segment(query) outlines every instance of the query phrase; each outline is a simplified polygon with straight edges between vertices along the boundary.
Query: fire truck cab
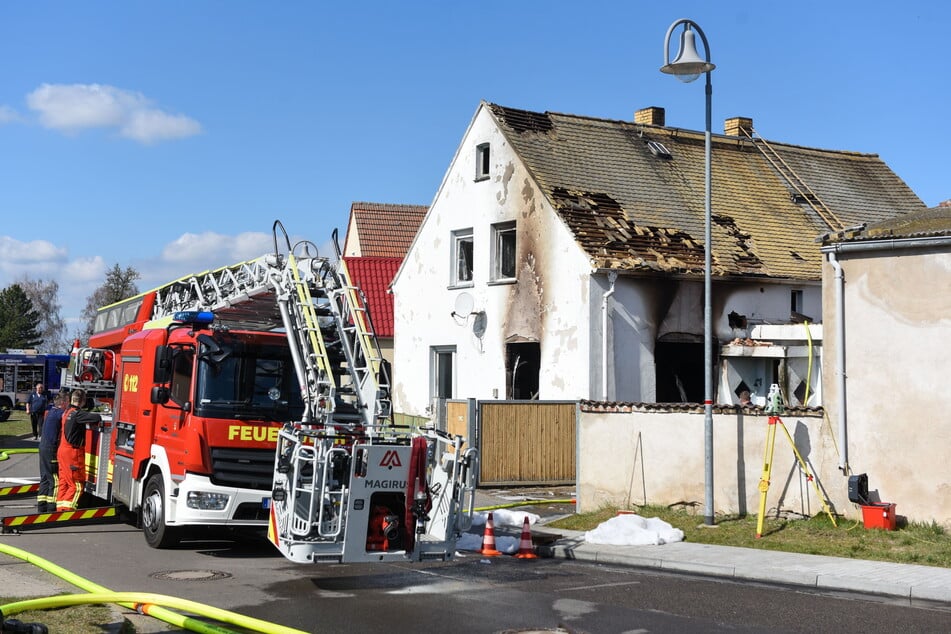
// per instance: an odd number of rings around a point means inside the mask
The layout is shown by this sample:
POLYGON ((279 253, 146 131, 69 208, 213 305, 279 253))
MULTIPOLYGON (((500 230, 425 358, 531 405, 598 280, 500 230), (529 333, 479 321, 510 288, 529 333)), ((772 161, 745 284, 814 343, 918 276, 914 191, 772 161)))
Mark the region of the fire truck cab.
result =
POLYGON ((146 539, 152 547, 167 547, 179 541, 182 527, 193 525, 218 526, 264 526, 269 505, 275 443, 281 424, 300 416, 303 406, 293 378, 293 366, 283 335, 213 329, 212 313, 182 312, 168 327, 141 330, 124 341, 118 356, 113 420, 106 422, 93 450, 99 468, 90 484, 98 497, 115 501, 138 513, 146 539))

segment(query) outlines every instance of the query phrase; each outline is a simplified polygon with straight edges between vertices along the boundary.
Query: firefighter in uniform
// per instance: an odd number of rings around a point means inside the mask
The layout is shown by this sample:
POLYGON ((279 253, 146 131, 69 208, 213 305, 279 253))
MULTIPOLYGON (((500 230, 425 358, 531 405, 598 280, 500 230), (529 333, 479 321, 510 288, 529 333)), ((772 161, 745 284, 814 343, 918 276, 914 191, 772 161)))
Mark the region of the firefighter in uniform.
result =
POLYGON ((62 416, 70 400, 67 392, 63 390, 56 394, 53 404, 47 411, 41 432, 38 453, 39 457, 40 477, 39 488, 37 496, 37 512, 42 513, 48 513, 55 512, 58 487, 58 469, 57 454, 62 434, 61 432, 62 416))
POLYGON ((62 423, 62 435, 57 454, 59 465, 59 483, 56 504, 56 511, 68 511, 76 509, 83 490, 86 478, 85 455, 85 439, 87 427, 101 422, 101 415, 82 410, 86 398, 83 390, 78 389, 71 392, 70 405, 63 414, 62 423))

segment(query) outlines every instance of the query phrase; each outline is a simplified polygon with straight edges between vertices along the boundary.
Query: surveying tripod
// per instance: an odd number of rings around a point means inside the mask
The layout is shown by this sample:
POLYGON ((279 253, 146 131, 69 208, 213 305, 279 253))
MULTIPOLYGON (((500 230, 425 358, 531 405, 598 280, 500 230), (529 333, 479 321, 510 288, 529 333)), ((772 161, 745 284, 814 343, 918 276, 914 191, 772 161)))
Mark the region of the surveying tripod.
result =
POLYGON ((782 397, 778 384, 772 384, 767 397, 768 401, 766 411, 769 415, 763 471, 759 485, 760 499, 756 535, 758 539, 762 536, 766 507, 766 498, 770 483, 776 432, 777 427, 781 427, 796 457, 801 470, 805 473, 807 480, 812 482, 818 498, 821 502, 825 511, 832 522, 833 526, 837 526, 834 516, 816 481, 797 448, 792 438, 779 415, 784 409, 782 397))

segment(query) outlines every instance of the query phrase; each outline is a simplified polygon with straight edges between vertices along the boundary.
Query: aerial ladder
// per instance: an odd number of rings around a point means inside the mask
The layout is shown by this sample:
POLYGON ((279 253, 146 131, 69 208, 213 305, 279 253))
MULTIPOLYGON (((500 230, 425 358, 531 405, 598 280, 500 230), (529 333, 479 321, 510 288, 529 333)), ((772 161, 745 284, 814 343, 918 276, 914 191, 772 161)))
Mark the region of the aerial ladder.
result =
POLYGON ((279 433, 268 537, 287 558, 298 563, 450 559, 454 555, 456 539, 471 524, 478 456, 476 449, 462 450, 463 439, 429 427, 418 430, 393 424, 388 381, 365 298, 351 280, 334 234, 337 262, 308 255, 309 243, 290 244, 279 222, 274 223, 275 254, 270 281, 275 294, 305 400, 305 413, 300 422, 288 423, 279 433), (277 241, 279 228, 286 243, 287 256, 279 256, 277 241))
MULTIPOLYGON (((215 327, 284 332, 304 405, 301 420, 287 423, 279 430, 267 537, 290 560, 302 563, 451 559, 457 539, 471 525, 479 454, 473 447, 463 450, 464 440, 430 426, 416 428, 394 425, 387 366, 382 357, 365 296, 352 281, 333 232, 336 260, 320 256, 314 243, 303 241, 292 245, 281 222, 273 224, 274 251, 254 259, 178 279, 145 294, 147 313, 135 327, 164 328, 182 311, 208 311, 214 314, 215 327)), ((94 348, 74 349, 73 387, 98 387, 105 395, 113 386, 107 379, 113 351, 94 348)))

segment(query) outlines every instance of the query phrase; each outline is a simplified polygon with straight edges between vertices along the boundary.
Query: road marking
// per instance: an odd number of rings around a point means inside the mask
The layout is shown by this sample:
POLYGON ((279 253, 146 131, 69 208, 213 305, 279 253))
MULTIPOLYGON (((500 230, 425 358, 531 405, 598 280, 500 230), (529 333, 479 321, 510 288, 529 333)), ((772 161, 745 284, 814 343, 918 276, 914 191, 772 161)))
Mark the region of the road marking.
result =
POLYGON ((573 587, 557 589, 557 592, 562 592, 582 590, 588 590, 598 588, 621 586, 640 584, 640 581, 629 581, 627 582, 620 582, 591 585, 573 587))

